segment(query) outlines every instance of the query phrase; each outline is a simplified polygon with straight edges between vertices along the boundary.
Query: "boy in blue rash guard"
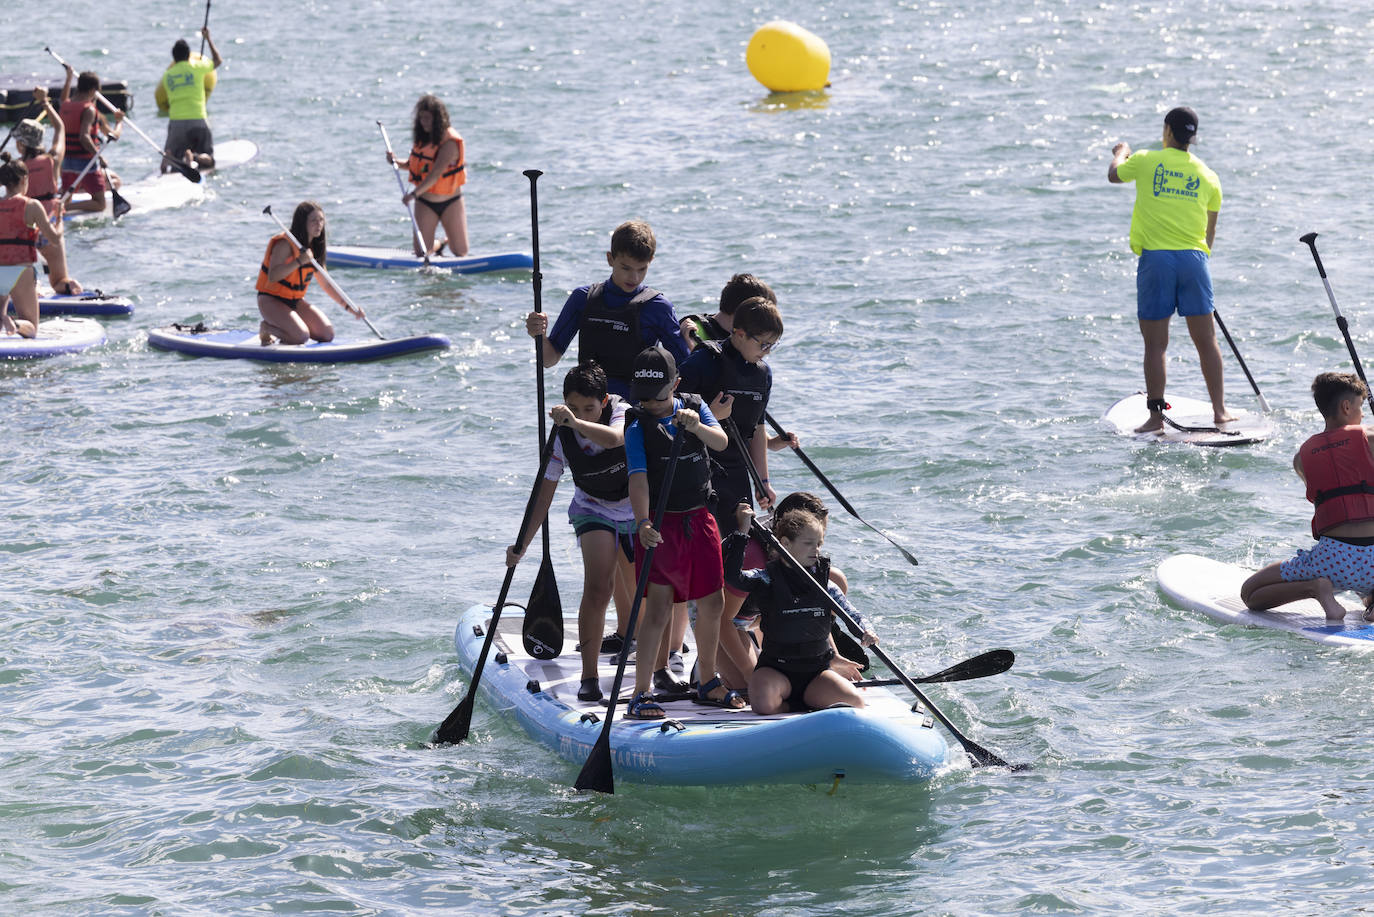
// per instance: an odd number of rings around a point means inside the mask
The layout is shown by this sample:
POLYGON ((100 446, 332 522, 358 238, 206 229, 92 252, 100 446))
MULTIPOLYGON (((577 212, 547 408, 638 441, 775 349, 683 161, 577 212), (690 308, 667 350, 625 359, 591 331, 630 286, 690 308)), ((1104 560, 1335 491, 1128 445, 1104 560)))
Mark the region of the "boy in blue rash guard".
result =
POLYGON ((659 292, 642 284, 656 252, 656 241, 650 226, 642 221, 628 221, 615 228, 606 257, 612 272, 607 281, 576 288, 568 298, 550 333, 547 314, 532 312, 526 316, 526 327, 530 337, 544 336, 542 359, 546 368, 557 364, 576 336, 579 340, 579 363, 595 359, 606 371, 609 391, 624 398, 630 395, 632 363, 643 348, 661 343, 678 362, 686 359, 687 351, 672 304, 659 292))

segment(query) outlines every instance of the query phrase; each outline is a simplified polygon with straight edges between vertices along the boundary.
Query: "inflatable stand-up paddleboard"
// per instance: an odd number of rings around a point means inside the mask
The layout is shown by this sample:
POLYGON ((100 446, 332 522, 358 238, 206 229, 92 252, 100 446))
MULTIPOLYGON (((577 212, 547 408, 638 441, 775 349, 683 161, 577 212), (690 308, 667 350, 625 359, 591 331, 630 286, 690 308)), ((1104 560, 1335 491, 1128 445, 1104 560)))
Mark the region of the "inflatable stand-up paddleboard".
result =
MULTIPOLYGON (((204 179, 199 183, 191 182, 179 172, 173 171, 163 174, 155 171, 140 180, 122 185, 118 190, 132 207, 131 213, 148 212, 181 207, 204 200, 208 192, 204 179)), ((208 178, 225 169, 244 164, 256 157, 258 150, 256 143, 248 140, 232 140, 215 144, 216 169, 205 172, 203 178, 208 178)), ((73 222, 83 222, 112 218, 113 196, 107 192, 107 207, 102 211, 67 211, 63 220, 73 222)), ((76 194, 71 198, 73 203, 89 200, 88 194, 76 194)))
POLYGON ((1119 434, 1148 442, 1182 443, 1201 446, 1216 447, 1247 445, 1261 442, 1273 434, 1274 426, 1266 416, 1234 407, 1230 408, 1236 419, 1217 427, 1213 422, 1211 403, 1185 397, 1170 396, 1165 399, 1169 406, 1165 412, 1166 422, 1162 430, 1146 433, 1135 433, 1135 428, 1145 423, 1149 416, 1145 393, 1138 392, 1114 403, 1103 416, 1103 420, 1119 434))
POLYGON ((39 302, 40 316, 44 317, 61 315, 117 317, 126 317, 134 313, 134 304, 129 298, 107 294, 99 290, 88 290, 78 294, 58 294, 50 290, 46 292, 40 292, 39 302))
POLYGON ((20 359, 41 358, 82 351, 104 343, 106 339, 104 328, 100 323, 88 318, 67 318, 50 319, 39 323, 37 336, 33 338, 23 338, 16 334, 0 334, 0 359, 20 359))
MULTIPOLYGON (((327 264, 329 268, 340 267, 412 270, 424 267, 424 260, 410 251, 396 248, 361 246, 331 246, 327 252, 327 264)), ((485 255, 470 255, 459 257, 448 255, 431 255, 430 266, 461 274, 524 271, 532 269, 532 257, 526 252, 504 252, 485 255)))
POLYGON ((256 329, 218 330, 175 325, 148 331, 148 343, 155 348, 195 356, 228 359, 245 359, 272 362, 305 362, 334 363, 370 361, 434 350, 448 349, 451 345, 449 338, 441 334, 432 334, 390 339, 339 339, 326 343, 312 341, 303 345, 274 344, 262 346, 256 329))
POLYGON ((1220 622, 1281 630, 1324 644, 1374 652, 1374 624, 1365 623, 1361 616, 1364 606, 1348 601, 1341 602, 1349 609, 1345 623, 1328 622, 1316 599, 1306 599, 1266 611, 1251 611, 1240 599, 1240 586, 1255 571, 1193 554, 1179 554, 1167 558, 1156 568, 1157 581, 1162 591, 1185 608, 1200 612, 1220 622))

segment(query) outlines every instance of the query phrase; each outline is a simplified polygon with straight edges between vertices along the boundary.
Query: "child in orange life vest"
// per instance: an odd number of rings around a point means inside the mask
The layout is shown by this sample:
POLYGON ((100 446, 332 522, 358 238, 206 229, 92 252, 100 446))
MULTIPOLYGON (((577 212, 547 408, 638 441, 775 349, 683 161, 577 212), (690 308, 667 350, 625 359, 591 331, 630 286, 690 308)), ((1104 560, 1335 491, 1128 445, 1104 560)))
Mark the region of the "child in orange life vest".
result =
POLYGON ((721 291, 718 311, 714 315, 700 314, 687 316, 680 321, 681 334, 688 349, 693 350, 702 343, 709 341, 720 342, 728 338, 733 328, 733 318, 739 306, 751 298, 761 297, 776 305, 777 301, 776 295, 769 285, 750 273, 734 274, 721 291))
MULTIPOLYGON (((304 244, 304 250, 297 249, 284 233, 275 234, 269 241, 256 283, 258 306, 263 319, 260 325, 260 341, 263 346, 272 345, 274 337, 284 344, 299 345, 312 340, 326 342, 333 341, 334 329, 327 317, 316 307, 305 300, 305 294, 318 265, 324 265, 326 258, 326 222, 322 209, 314 201, 304 201, 295 208, 290 226, 290 235, 304 244)), ((329 296, 356 317, 361 318, 364 313, 349 305, 341 292, 332 284, 327 276, 320 275, 320 284, 329 296)))
MULTIPOLYGON (((425 94, 417 102, 414 111, 412 151, 405 162, 411 183, 417 186, 402 197, 405 204, 415 203, 414 214, 422 239, 415 240, 416 254, 434 253, 446 245, 455 256, 463 257, 469 250, 467 223, 462 188, 467 179, 465 167, 465 146, 462 136, 451 126, 446 106, 433 94, 425 94), (448 238, 435 246, 435 230, 441 222, 448 238)), ((396 163, 394 155, 388 150, 388 162, 396 163)))
MULTIPOLYGON (((53 125, 53 141, 46 153, 43 148, 43 127, 39 121, 26 119, 16 126, 13 134, 20 158, 28 169, 28 187, 27 196, 42 203, 51 223, 61 224, 64 204, 58 194, 60 183, 60 164, 64 154, 64 131, 57 114, 43 88, 35 87, 33 91, 35 101, 43 106, 53 125)), ((73 296, 82 292, 82 286, 68 273, 65 244, 50 244, 45 237, 38 240, 38 250, 48 265, 49 281, 56 293, 73 296)))
MULTIPOLYGON (((70 92, 70 81, 64 88, 59 109, 60 119, 65 131, 65 156, 62 162, 63 190, 89 192, 90 200, 69 204, 68 210, 102 213, 106 206, 105 164, 102 157, 97 166, 88 171, 78 187, 73 184, 92 158, 100 155, 99 137, 102 133, 113 139, 118 139, 122 127, 123 111, 113 111, 114 124, 113 128, 98 109, 94 98, 100 87, 100 80, 94 72, 86 71, 79 74, 75 94, 70 92)), ((119 186, 118 176, 110 171, 110 180, 115 187, 119 186)))
POLYGON ((1294 469, 1306 484, 1307 499, 1315 504, 1312 533, 1319 543, 1311 550, 1299 549, 1291 559, 1268 565, 1247 579, 1241 589, 1241 598, 1250 609, 1263 610, 1305 598, 1314 598, 1321 604, 1329 621, 1342 622, 1347 612, 1334 596, 1337 591, 1354 590, 1369 597, 1374 590, 1374 433, 1362 426, 1362 407, 1369 390, 1354 374, 1329 372, 1318 375, 1311 386, 1314 399, 1326 422, 1324 431, 1308 439, 1293 458, 1294 469))
POLYGON ((598 683, 598 653, 620 651, 624 642, 602 643, 607 605, 614 597, 619 625, 618 635, 625 633, 635 581, 632 540, 634 513, 629 500, 623 430, 628 403, 607 392, 605 374, 595 362, 579 364, 566 374, 563 385, 564 403, 549 410, 554 426, 555 447, 527 528, 506 551, 507 566, 517 565, 547 514, 565 467, 571 470, 576 490, 568 511, 583 556, 584 584, 579 610, 579 640, 582 663, 581 684, 577 699, 593 703, 604 697, 598 683))
POLYGON ((37 334, 39 311, 36 277, 37 240, 40 234, 55 246, 62 243, 62 229, 50 224, 41 203, 26 196, 28 184, 28 169, 21 161, 11 161, 0 164, 0 184, 6 188, 6 196, 0 199, 0 289, 14 302, 16 317, 10 318, 7 302, 0 302, 0 327, 6 333, 31 338, 37 334))

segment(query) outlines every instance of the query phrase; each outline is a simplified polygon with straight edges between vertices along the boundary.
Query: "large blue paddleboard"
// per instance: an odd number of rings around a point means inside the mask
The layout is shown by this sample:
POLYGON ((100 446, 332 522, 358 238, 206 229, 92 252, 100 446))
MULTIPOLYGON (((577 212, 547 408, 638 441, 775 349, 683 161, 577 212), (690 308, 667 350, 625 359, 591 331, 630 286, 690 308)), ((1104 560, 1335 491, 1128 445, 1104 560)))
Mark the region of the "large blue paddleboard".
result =
MULTIPOLYGON (((329 246, 326 265, 331 268, 339 266, 360 268, 412 270, 424 267, 424 260, 407 250, 380 247, 358 246, 329 246)), ((486 255, 450 256, 431 256, 430 266, 461 274, 515 271, 526 271, 532 269, 533 263, 531 256, 523 252, 504 252, 486 255)))
POLYGON ((313 342, 303 345, 261 345, 257 330, 196 330, 174 326, 148 331, 148 341, 153 347, 194 356, 279 362, 314 362, 331 363, 368 361, 427 351, 447 349, 452 345, 449 338, 439 333, 392 339, 369 339, 335 340, 329 343, 313 342))
POLYGON ((1362 606, 1343 601, 1348 610, 1345 623, 1328 622, 1319 603, 1313 599, 1306 599, 1266 611, 1252 611, 1245 606, 1239 596, 1241 584, 1255 571, 1193 554, 1179 554, 1167 558, 1157 568, 1157 580, 1162 591, 1186 608, 1201 612, 1220 622, 1286 631, 1320 643, 1374 652, 1374 626, 1361 619, 1362 606))
POLYGON ((52 292, 41 294, 39 300, 40 316, 72 315, 79 316, 130 316, 134 311, 134 304, 129 298, 106 294, 99 290, 90 290, 77 294, 59 294, 52 292))
MULTIPOLYGON (((924 781, 949 764, 949 748, 928 713, 912 711, 912 700, 880 686, 862 688, 868 706, 766 716, 694 704, 687 699, 661 700, 668 719, 655 721, 625 719, 623 705, 633 693, 633 659, 622 687, 622 699, 610 735, 615 779, 666 785, 830 784, 841 776, 845 784, 898 784, 924 781)), ((522 616, 505 608, 479 685, 492 707, 572 764, 580 768, 601 733, 606 705, 579 701, 581 654, 567 653, 550 660, 534 659, 524 651, 521 636, 522 616)), ((477 605, 462 616, 454 636, 462 666, 471 672, 490 625, 491 608, 477 605)), ((600 656, 599 675, 602 690, 609 693, 615 674, 614 655, 600 656)), ((689 672, 696 655, 692 648, 683 660, 689 672)), ((578 623, 571 617, 564 625, 574 633, 578 623)))
POLYGON ((106 340, 104 328, 100 323, 88 318, 55 318, 39 322, 38 332, 35 338, 24 338, 17 335, 0 334, 0 359, 18 359, 41 358, 82 351, 101 344, 106 340))
POLYGON ((1138 392, 1114 403, 1102 417, 1118 434, 1131 436, 1139 441, 1177 443, 1213 447, 1247 445, 1261 442, 1273 434, 1274 428, 1267 416, 1228 406, 1235 419, 1219 426, 1213 424, 1211 403, 1180 396, 1169 396, 1166 400, 1169 406, 1165 411, 1166 423, 1161 430, 1136 434, 1135 429, 1146 422, 1150 414, 1145 393, 1138 392))

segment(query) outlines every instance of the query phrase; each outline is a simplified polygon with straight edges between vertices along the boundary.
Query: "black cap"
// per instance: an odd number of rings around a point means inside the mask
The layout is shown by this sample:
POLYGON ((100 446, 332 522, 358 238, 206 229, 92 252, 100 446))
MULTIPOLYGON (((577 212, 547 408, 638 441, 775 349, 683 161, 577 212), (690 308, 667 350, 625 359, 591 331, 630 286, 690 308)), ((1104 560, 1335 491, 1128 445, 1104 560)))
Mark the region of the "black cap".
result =
POLYGON ((1164 120, 1176 140, 1185 146, 1189 145, 1195 137, 1198 127, 1198 117, 1195 111, 1188 107, 1176 107, 1167 113, 1164 120))
POLYGON ((676 362, 672 354, 659 344, 645 349, 638 354, 634 361, 631 394, 636 400, 663 400, 670 396, 677 378, 676 362))

